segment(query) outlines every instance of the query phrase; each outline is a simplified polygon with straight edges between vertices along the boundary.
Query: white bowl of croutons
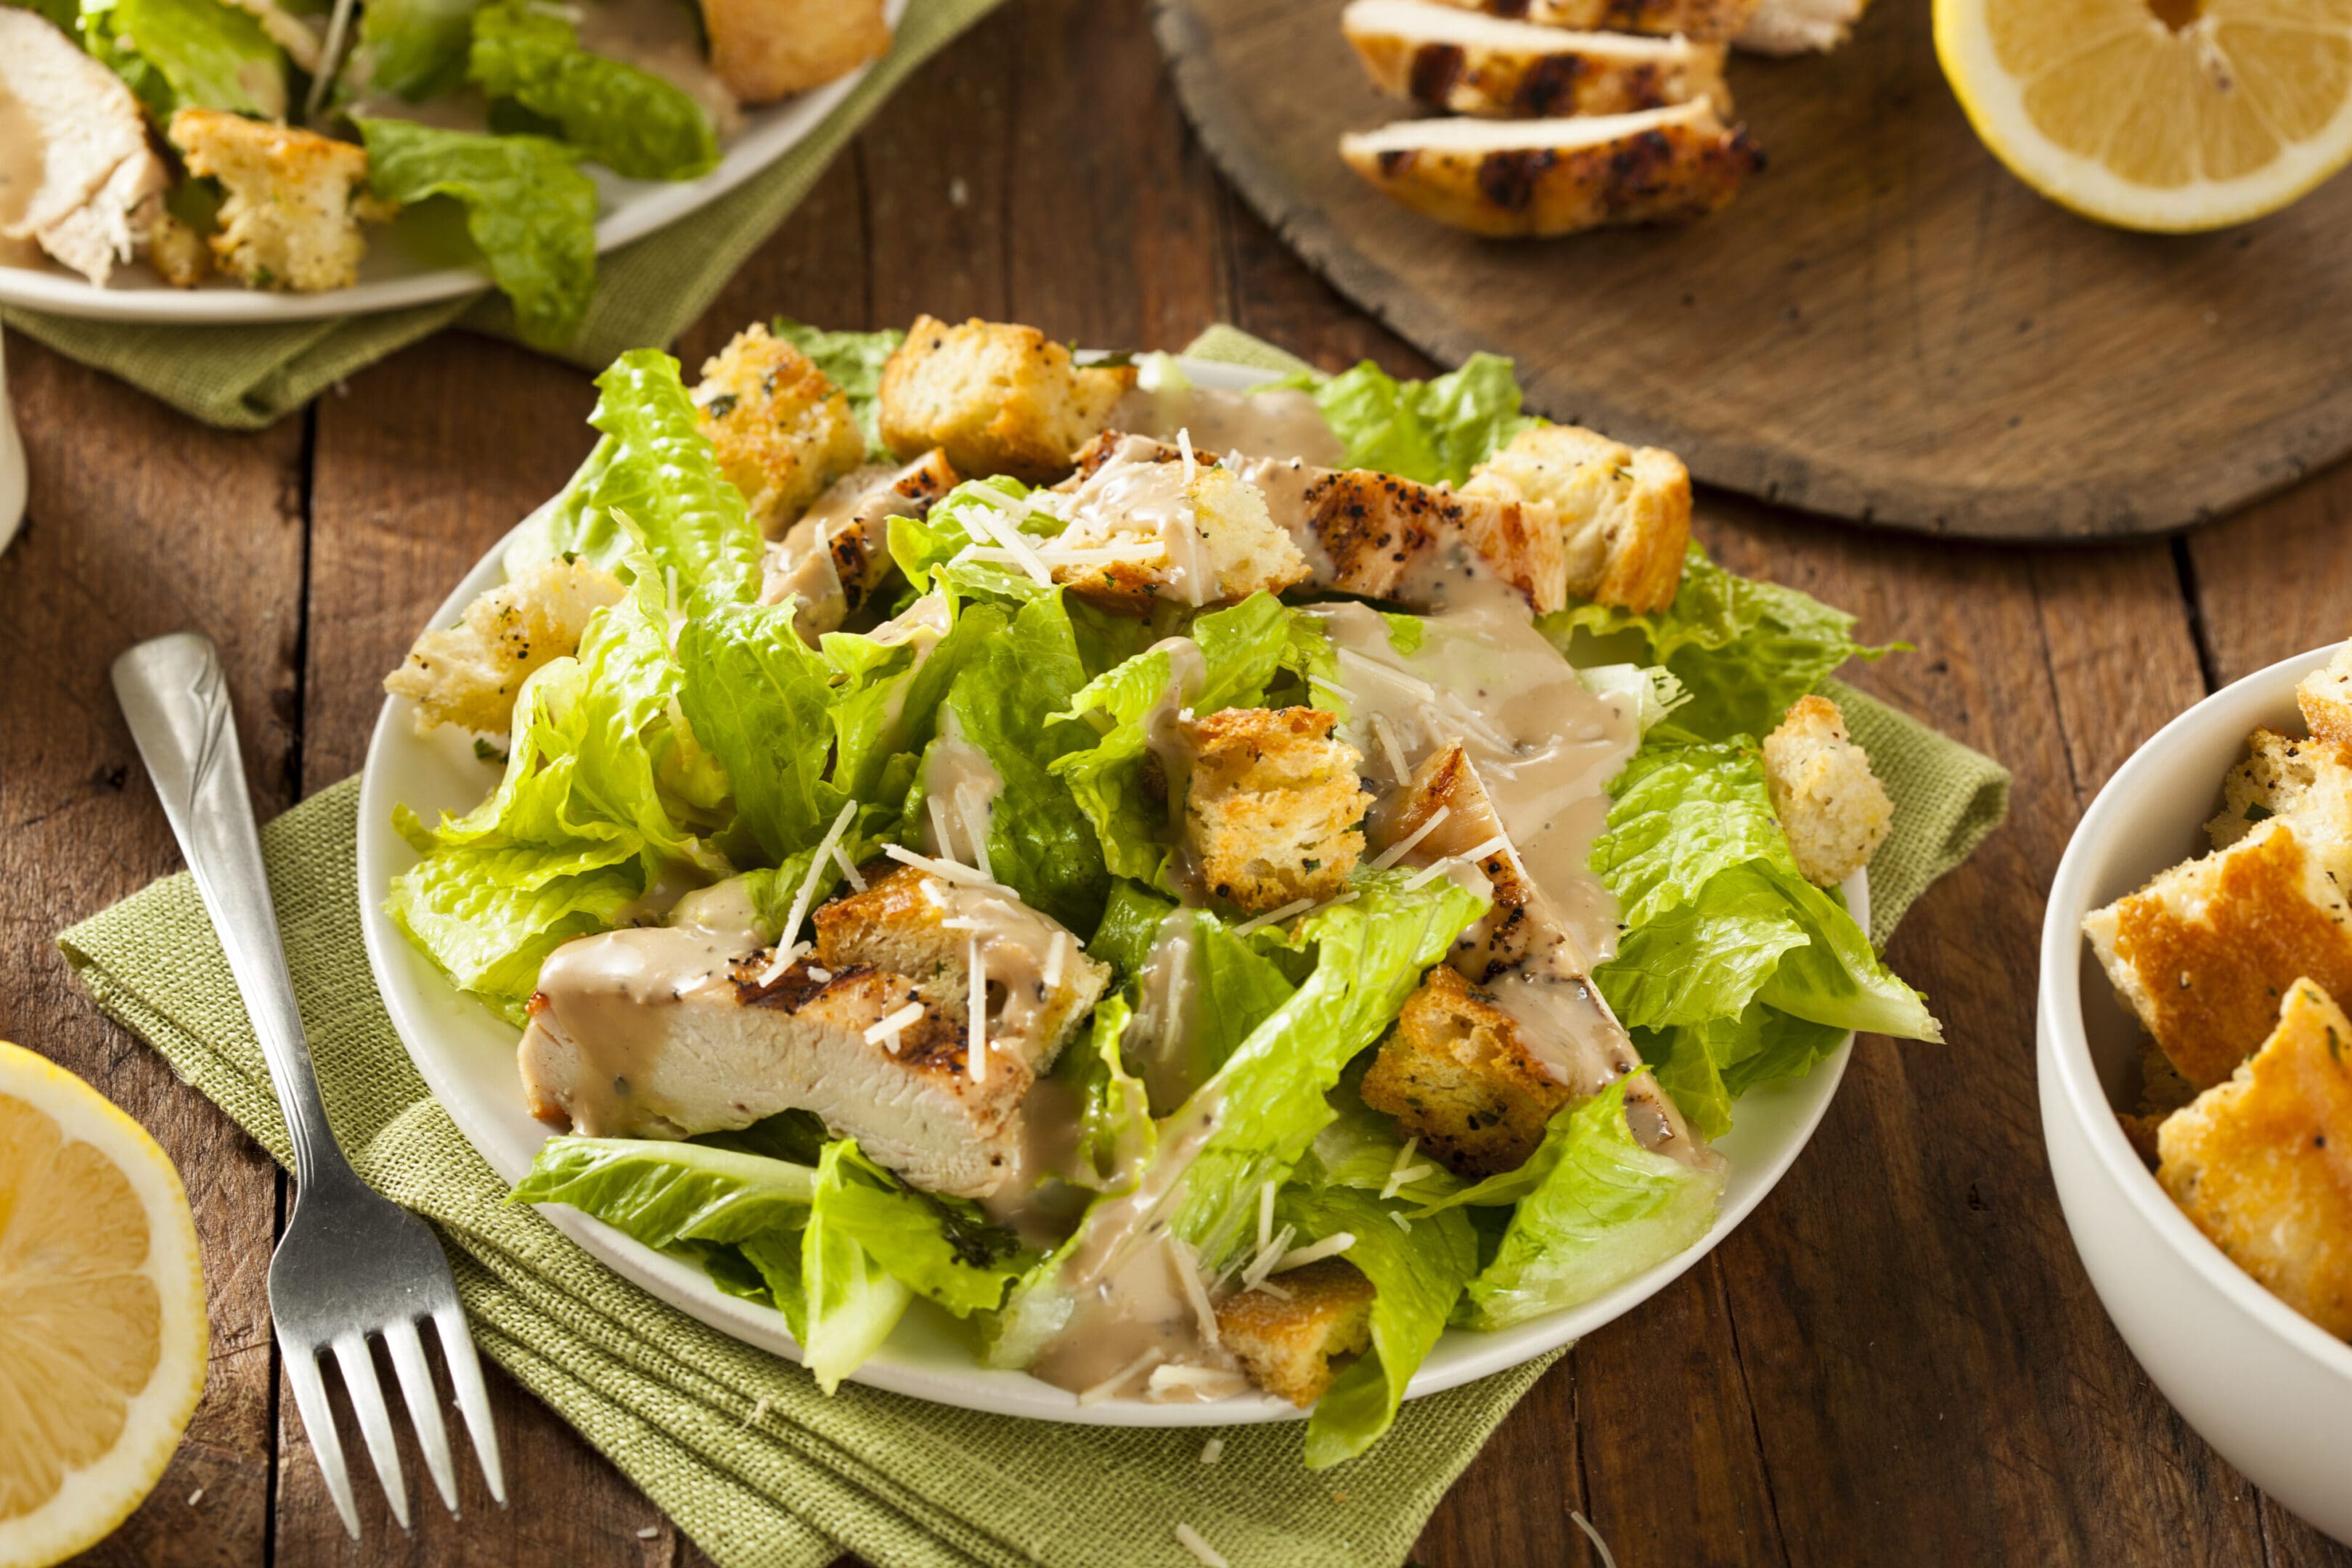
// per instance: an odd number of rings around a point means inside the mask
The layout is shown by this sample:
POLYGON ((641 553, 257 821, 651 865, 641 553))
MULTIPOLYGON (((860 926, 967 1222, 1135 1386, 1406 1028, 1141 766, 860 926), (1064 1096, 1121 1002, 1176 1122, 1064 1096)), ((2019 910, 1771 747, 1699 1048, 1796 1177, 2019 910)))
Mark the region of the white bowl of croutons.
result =
POLYGON ((2332 743, 2352 733, 2352 653, 2330 647, 2283 661, 2223 689, 2165 727, 2118 770, 2082 819, 2055 877, 2044 922, 2039 1000, 2039 1077, 2045 1136, 2061 1205, 2078 1252, 2110 1318, 2158 1388, 2209 1442, 2265 1491, 2338 1540, 2352 1542, 2352 1032, 2336 1004, 2352 1004, 2352 758, 2332 743))

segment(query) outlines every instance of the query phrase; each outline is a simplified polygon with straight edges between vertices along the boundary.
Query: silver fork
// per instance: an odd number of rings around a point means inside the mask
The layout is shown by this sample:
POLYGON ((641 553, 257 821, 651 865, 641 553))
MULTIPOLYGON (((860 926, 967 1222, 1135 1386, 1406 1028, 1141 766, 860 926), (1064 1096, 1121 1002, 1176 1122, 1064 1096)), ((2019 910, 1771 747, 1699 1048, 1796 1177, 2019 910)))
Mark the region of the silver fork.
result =
POLYGON ((181 632, 131 647, 113 663, 112 683, 220 942, 264 1052, 293 1147, 298 1187, 295 1207, 271 1264, 268 1290, 275 1328, 302 1421, 342 1521, 354 1541, 361 1535, 357 1510, 319 1364, 320 1352, 331 1350, 395 1521, 409 1529, 408 1500, 391 1419, 368 1342, 380 1337, 390 1354, 423 1457, 446 1506, 458 1512, 450 1447, 419 1330, 430 1319, 491 1495, 505 1504, 502 1467, 478 1362, 446 1258, 423 1221, 376 1193, 357 1177, 334 1139, 323 1109, 276 921, 219 659, 207 638, 181 632))

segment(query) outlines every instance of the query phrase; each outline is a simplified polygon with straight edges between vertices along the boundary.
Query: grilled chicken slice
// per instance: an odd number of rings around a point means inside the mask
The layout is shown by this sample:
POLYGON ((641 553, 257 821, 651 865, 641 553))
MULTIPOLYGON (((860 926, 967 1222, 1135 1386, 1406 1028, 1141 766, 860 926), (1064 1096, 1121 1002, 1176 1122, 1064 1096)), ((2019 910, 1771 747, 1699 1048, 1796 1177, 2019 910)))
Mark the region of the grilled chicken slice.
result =
POLYGON ((887 537, 891 518, 920 516, 956 485, 959 477, 937 448, 904 466, 867 465, 852 471, 825 490, 766 553, 761 603, 774 605, 795 594, 801 602, 794 626, 813 647, 823 633, 837 629, 886 580, 893 565, 887 537))
POLYGON ((1736 36, 1736 46, 1746 51, 1775 56, 1787 56, 1811 52, 1831 52, 1845 43, 1870 0, 1759 0, 1744 28, 1736 36))
POLYGON ((532 1114, 592 1136, 676 1137, 740 1127, 788 1109, 808 1110, 919 1188, 961 1196, 991 1196, 1033 1175, 1023 1105, 1100 993, 1108 971, 1085 958, 1074 935, 1001 890, 971 888, 899 872, 821 910, 819 952, 772 975, 772 954, 741 940, 689 929, 647 928, 603 933, 565 944, 544 965, 519 1059, 532 1114), (971 955, 978 949, 991 1001, 986 1049, 975 1062, 969 1007, 971 955), (890 955, 890 967, 851 958, 858 952, 890 955))
POLYGON ((1341 14, 1342 29, 1376 86, 1392 96, 1412 99, 1452 112, 1491 117, 1529 118, 1633 112, 1709 97, 1726 113, 1731 101, 1722 76, 1727 46, 1680 37, 1569 31, 1412 0, 1353 0, 1341 14))
POLYGON ((55 259, 103 287, 116 264, 129 260, 145 242, 171 176, 152 148, 140 105, 120 77, 86 53, 61 30, 32 11, 0 6, 0 136, 10 143, 10 168, 0 175, 0 237, 34 244, 55 259))
POLYGON ((1375 188, 1402 205, 1465 231, 1489 237, 1558 237, 1597 227, 1691 220, 1726 205, 1764 159, 1742 127, 1726 127, 1709 101, 1700 101, 1635 113, 1537 121, 1435 119, 1404 121, 1340 139, 1341 156, 1375 188))
POLYGON ((1449 6, 1548 26, 1668 36, 1679 35, 1699 41, 1725 41, 1742 31, 1759 0, 1435 0, 1449 6))

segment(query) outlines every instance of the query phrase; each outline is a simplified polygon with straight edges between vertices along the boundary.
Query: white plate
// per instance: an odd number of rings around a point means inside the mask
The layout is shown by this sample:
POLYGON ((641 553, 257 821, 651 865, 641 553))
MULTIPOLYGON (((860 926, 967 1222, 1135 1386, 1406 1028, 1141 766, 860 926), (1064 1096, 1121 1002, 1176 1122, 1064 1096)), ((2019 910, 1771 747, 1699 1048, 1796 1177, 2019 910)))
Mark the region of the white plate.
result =
MULTIPOLYGON (((389 310, 455 298, 491 287, 490 278, 479 268, 435 265, 405 252, 395 231, 374 230, 355 286, 308 295, 250 289, 215 274, 192 290, 169 287, 142 261, 119 268, 104 289, 54 263, 37 268, 0 267, 0 303, 83 318, 187 325, 270 324, 389 310)), ((594 230, 599 255, 633 241, 700 208, 774 162, 821 124, 863 79, 871 64, 803 95, 746 112, 742 129, 724 145, 719 163, 708 174, 686 183, 625 179, 600 166, 584 165, 599 189, 601 216, 594 230)), ((894 28, 901 22, 908 0, 887 0, 887 14, 894 28)))
MULTIPOLYGON (((514 1058, 519 1031, 451 987, 382 909, 389 879, 418 858, 392 826, 393 806, 403 802, 425 816, 471 809, 496 782, 497 771, 475 757, 470 741, 445 729, 417 737, 407 700, 388 699, 371 739, 358 811, 358 884, 368 956, 389 1014, 418 1070, 469 1142, 505 1180, 519 1180, 551 1131, 525 1110, 514 1058)), ((1580 1307, 1493 1333, 1448 1331, 1409 1384, 1407 1398, 1435 1393, 1517 1365, 1602 1327, 1670 1284, 1749 1215, 1791 1165, 1825 1112, 1850 1058, 1852 1037, 1804 1079, 1757 1089, 1738 1103, 1736 1129, 1716 1145, 1729 1159, 1729 1176, 1716 1226, 1691 1248, 1580 1307)), ((1022 1373, 978 1366, 972 1330, 919 1299, 881 1351, 854 1376, 866 1384, 950 1405, 1067 1422, 1126 1426, 1207 1426, 1299 1418, 1303 1411, 1262 1394, 1213 1404, 1155 1404, 1134 1398, 1078 1405, 1073 1394, 1022 1373)), ((659 1253, 569 1207, 545 1205, 540 1211, 598 1258, 662 1300, 729 1335, 797 1361, 798 1352, 778 1311, 722 1294, 698 1268, 659 1253)), ((478 563, 427 624, 450 625, 475 595, 503 580, 503 541, 478 563)), ((1184 370, 1199 384, 1243 390, 1265 378, 1232 365, 1186 361, 1184 370)), ((1843 889, 1857 920, 1868 927, 1867 881, 1858 873, 1843 889)))

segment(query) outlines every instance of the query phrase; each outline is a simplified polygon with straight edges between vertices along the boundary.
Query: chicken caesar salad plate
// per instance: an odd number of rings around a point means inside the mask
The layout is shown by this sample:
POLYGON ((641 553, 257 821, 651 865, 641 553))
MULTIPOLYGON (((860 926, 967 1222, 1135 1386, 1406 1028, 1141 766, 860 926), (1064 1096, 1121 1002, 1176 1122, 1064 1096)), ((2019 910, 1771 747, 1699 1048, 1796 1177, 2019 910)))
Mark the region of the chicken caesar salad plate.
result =
POLYGON ((1825 1110, 1854 1030, 1935 1040, 1935 1017, 1867 942, 1864 864, 1890 827, 1890 801, 1818 684, 1864 647, 1847 614, 1717 566, 1690 539, 1689 477, 1673 455, 1524 415, 1507 362, 1484 356, 1425 384, 1356 370, 1286 377, 1164 356, 1079 356, 1026 326, 920 319, 905 334, 748 327, 689 384, 666 354, 633 351, 600 376, 594 447, 573 478, 476 568, 393 673, 362 784, 359 887, 372 963, 402 1040, 464 1132, 526 1201, 627 1276, 729 1333, 802 1359, 828 1390, 846 1377, 977 1409, 1124 1425, 1214 1425, 1306 1415, 1306 1462, 1329 1465, 1377 1442, 1404 1399, 1499 1370, 1590 1331, 1664 1286, 1762 1199, 1825 1110))
POLYGON ((409 307, 497 287, 528 342, 558 349, 575 337, 593 291, 600 255, 695 211, 766 167, 816 129, 887 50, 908 0, 0 0, 0 301, 72 316, 194 323, 286 321, 409 307))

